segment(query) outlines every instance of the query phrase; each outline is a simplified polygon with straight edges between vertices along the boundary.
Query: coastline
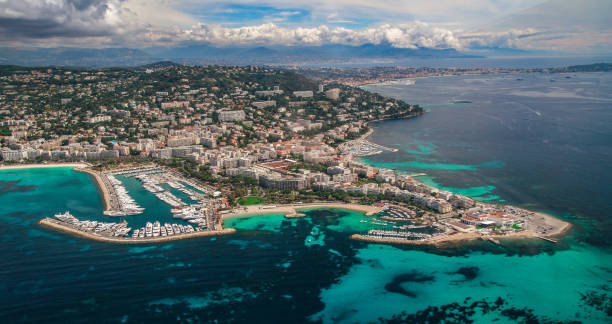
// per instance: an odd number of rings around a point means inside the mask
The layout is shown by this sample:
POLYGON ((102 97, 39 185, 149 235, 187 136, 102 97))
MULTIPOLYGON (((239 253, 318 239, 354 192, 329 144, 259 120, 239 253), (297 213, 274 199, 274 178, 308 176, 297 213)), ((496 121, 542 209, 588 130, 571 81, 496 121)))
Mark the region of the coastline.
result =
POLYGON ((357 140, 358 141, 368 140, 367 139, 368 137, 374 133, 374 129, 371 127, 369 125, 370 122, 368 122, 368 131, 364 134, 360 136, 357 140))
MULTIPOLYGON (((359 234, 350 235, 351 239, 374 243, 420 245, 431 245, 435 246, 447 243, 457 243, 475 240, 489 240, 504 239, 537 238, 557 243, 551 237, 561 236, 572 227, 571 223, 551 215, 540 212, 535 212, 534 217, 539 217, 545 225, 549 225, 552 231, 544 234, 538 234, 528 228, 522 231, 509 234, 486 235, 476 232, 448 232, 435 237, 419 240, 380 238, 359 234)), ((350 210, 362 213, 368 216, 372 216, 385 209, 384 207, 337 202, 320 202, 316 203, 277 205, 254 205, 232 209, 229 213, 221 214, 222 219, 252 215, 262 216, 272 214, 283 214, 285 218, 298 218, 306 216, 301 211, 312 209, 339 209, 350 210)), ((50 218, 44 218, 39 224, 62 232, 97 241, 113 243, 130 244, 163 242, 204 236, 229 234, 237 232, 235 228, 227 228, 217 231, 204 231, 178 235, 174 236, 139 239, 109 237, 79 230, 62 224, 50 218)), ((86 173, 93 179, 96 185, 100 190, 104 204, 104 211, 111 210, 111 197, 108 189, 98 172, 88 169, 89 165, 82 163, 52 163, 50 164, 23 164, 8 166, 0 166, 0 170, 38 168, 51 168, 72 167, 74 171, 86 173)), ((375 132, 372 127, 357 140, 364 140, 375 132)), ((487 203, 478 202, 478 204, 491 205, 487 203)))
POLYGON ((385 207, 380 207, 365 205, 342 203, 331 202, 329 203, 319 203, 299 204, 281 205, 270 208, 261 208, 265 206, 257 205, 244 207, 242 211, 239 210, 221 215, 223 219, 251 215, 283 214, 288 218, 293 218, 304 217, 298 212, 308 209, 345 209, 364 213, 367 216, 372 216, 385 207))
POLYGON ((165 242, 200 237, 226 235, 236 233, 236 229, 232 228, 228 228, 216 231, 203 231, 183 234, 170 236, 149 238, 121 238, 101 236, 92 233, 79 230, 63 225, 56 221, 49 218, 44 218, 39 221, 38 224, 45 227, 65 233, 92 240, 101 242, 121 244, 140 244, 165 242))
POLYGON ((85 168, 91 165, 84 163, 47 163, 49 164, 41 163, 35 164, 26 164, 4 165, 0 165, 0 170, 5 170, 26 169, 49 168, 60 168, 64 167, 79 168, 85 168))
MULTIPOLYGON (((367 121, 368 127, 370 127, 370 123, 372 123, 390 120, 395 120, 408 119, 420 116, 428 112, 424 109, 420 112, 414 112, 404 116, 394 117, 383 118, 374 120, 367 121)), ((381 144, 376 144, 379 145, 381 144)))
POLYGON ((466 233, 457 232, 452 234, 445 234, 431 238, 420 240, 407 240, 384 238, 379 238, 367 236, 359 234, 354 234, 350 236, 351 239, 370 243, 387 244, 418 245, 423 245, 438 246, 454 242, 458 243, 477 240, 504 239, 523 239, 527 238, 532 239, 540 239, 544 238, 548 241, 555 243, 551 238, 560 236, 566 232, 572 227, 570 223, 566 222, 566 224, 559 230, 552 234, 544 235, 540 235, 529 230, 527 230, 510 234, 494 235, 486 235, 474 232, 466 233))
MULTIPOLYGON (((355 234, 351 235, 351 239, 374 243, 404 244, 417 245, 436 245, 450 242, 467 241, 481 239, 485 240, 492 239, 517 238, 533 238, 554 241, 550 238, 563 236, 573 225, 569 222, 554 216, 541 212, 533 211, 537 217, 542 217, 545 223, 552 226, 554 232, 543 234, 539 234, 530 230, 526 230, 510 234, 496 235, 486 235, 474 232, 467 233, 463 232, 458 232, 451 234, 444 234, 431 238, 420 240, 400 240, 384 238, 378 238, 366 236, 359 234, 355 234)), ((412 174, 408 174, 412 180, 432 189, 439 189, 422 182, 417 179, 422 173, 412 174)), ((370 126, 368 122, 369 130, 361 137, 354 141, 364 140, 374 133, 375 129, 370 126)), ((487 205, 495 205, 493 204, 477 201, 476 204, 487 205)), ((356 157, 349 157, 355 159, 359 162, 369 164, 356 157)), ((410 117, 416 117, 422 114, 418 114, 410 117)), ((373 143, 377 145, 381 144, 373 143)))
POLYGON ((530 230, 526 230, 509 234, 489 234, 487 235, 476 232, 455 232, 448 234, 445 233, 438 236, 421 240, 410 240, 383 238, 379 238, 357 234, 350 235, 350 239, 372 243, 394 244, 413 245, 425 245, 438 246, 447 243, 456 243, 476 240, 519 239, 527 238, 532 239, 540 239, 554 243, 558 243, 552 238, 557 238, 562 236, 569 231, 572 227, 571 223, 545 213, 535 212, 536 215, 543 218, 546 224, 552 225, 555 230, 546 234, 540 234, 530 230))

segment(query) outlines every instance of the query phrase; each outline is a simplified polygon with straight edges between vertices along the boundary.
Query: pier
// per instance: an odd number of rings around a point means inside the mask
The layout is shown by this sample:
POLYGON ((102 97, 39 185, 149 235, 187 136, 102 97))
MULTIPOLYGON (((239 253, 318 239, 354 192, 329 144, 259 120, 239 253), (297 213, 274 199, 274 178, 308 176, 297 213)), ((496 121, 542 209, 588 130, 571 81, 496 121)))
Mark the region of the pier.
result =
POLYGON ((558 242, 558 241, 553 239, 541 236, 535 236, 536 238, 546 241, 557 244, 558 242))
POLYGON ((236 232, 236 230, 232 228, 228 228, 220 230, 208 231, 198 231, 170 236, 164 236, 140 238, 106 236, 93 232, 86 231, 74 228, 57 220, 50 218, 45 218, 37 222, 41 225, 55 230, 85 238, 101 242, 124 244, 140 244, 164 242, 192 238, 210 236, 215 236, 232 234, 236 232))
POLYGON ((428 175, 425 173, 415 173, 413 174, 409 174, 408 176, 412 178, 413 177, 419 177, 428 175))
POLYGON ((128 177, 132 177, 145 174, 155 174, 163 172, 164 171, 156 167, 142 167, 144 168, 139 168, 129 169, 122 171, 113 171, 113 174, 118 175, 122 175, 128 177))
POLYGON ((397 152, 399 150, 386 147, 369 141, 364 139, 360 139, 343 144, 341 147, 342 154, 346 155, 350 155, 358 157, 362 157, 380 154, 385 151, 397 152))

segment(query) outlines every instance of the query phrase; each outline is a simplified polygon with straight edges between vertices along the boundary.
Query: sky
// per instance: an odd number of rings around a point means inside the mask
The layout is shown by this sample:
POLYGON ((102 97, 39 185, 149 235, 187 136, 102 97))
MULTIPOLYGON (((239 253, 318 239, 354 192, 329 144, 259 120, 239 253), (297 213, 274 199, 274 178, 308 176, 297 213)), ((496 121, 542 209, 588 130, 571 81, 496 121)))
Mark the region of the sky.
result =
POLYGON ((531 51, 555 51, 569 53, 612 53, 612 0, 341 0, 287 0, 283 1, 265 0, 214 1, 208 0, 0 0, 0 42, 3 46, 26 47, 49 47, 64 46, 87 47, 121 47, 142 48, 154 46, 178 47, 196 44, 207 44, 215 46, 265 46, 286 45, 290 46, 386 44, 400 48, 450 48, 470 52, 489 49, 507 49, 531 51))

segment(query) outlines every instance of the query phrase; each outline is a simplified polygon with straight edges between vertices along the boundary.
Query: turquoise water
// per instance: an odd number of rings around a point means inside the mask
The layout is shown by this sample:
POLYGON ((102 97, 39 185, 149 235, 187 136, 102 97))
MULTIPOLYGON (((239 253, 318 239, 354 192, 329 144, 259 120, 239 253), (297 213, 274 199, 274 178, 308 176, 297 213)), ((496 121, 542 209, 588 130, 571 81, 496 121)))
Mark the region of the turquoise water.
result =
POLYGON ((249 215, 232 217, 224 220, 224 226, 242 230, 259 231, 279 231, 283 222, 294 224, 297 219, 288 219, 284 217, 284 214, 263 214, 259 215, 249 215))
POLYGON ((499 196, 491 194, 495 190, 495 186, 490 185, 486 186, 474 187, 463 188, 445 187, 436 182, 431 176, 422 176, 416 177, 417 180, 423 183, 433 187, 452 192, 472 197, 480 201, 500 201, 499 196))
MULTIPOLYGON (((350 234, 372 228, 371 219, 358 212, 336 209, 306 209, 304 218, 286 219, 280 214, 254 215, 226 219, 225 224, 239 229, 234 235, 176 241, 166 244, 130 246, 89 241, 39 227, 36 220, 70 209, 77 217, 113 221, 102 214, 100 196, 88 175, 62 168, 0 171, 0 249, 0 323, 129 322, 206 322, 210 321, 247 323, 271 322, 294 323, 320 320, 324 323, 370 322, 397 316, 408 316, 410 323, 457 319, 487 323, 496 319, 500 322, 519 322, 525 319, 579 320, 588 323, 608 323, 611 309, 609 283, 612 278, 612 264, 608 251, 569 238, 567 245, 557 246, 545 242, 506 241, 503 246, 477 242, 464 246, 451 246, 441 249, 384 246, 349 240, 350 234)), ((161 210, 149 193, 127 180, 128 191, 147 209, 145 214, 126 218, 130 222, 164 218, 169 207, 161 210)))
MULTIPOLYGON (((537 314, 553 319, 570 320, 579 320, 587 322, 606 321, 604 316, 596 317, 594 313, 583 313, 581 302, 583 291, 606 293, 607 288, 601 286, 603 278, 610 278, 612 263, 608 253, 579 246, 553 255, 543 254, 527 257, 475 253, 465 257, 444 257, 417 251, 404 251, 390 246, 371 245, 358 251, 357 256, 361 261, 336 283, 321 293, 321 299, 326 306, 322 312, 313 315, 313 319, 321 319, 325 322, 340 322, 347 323, 376 321, 378 317, 388 318, 400 312, 415 313, 431 306, 440 306, 462 301, 468 296, 473 300, 494 300, 499 297, 518 308, 535 308, 537 314), (420 275, 431 276, 431 280, 422 282, 405 280, 400 285, 404 293, 391 292, 379 282, 392 282, 394 278, 406 274, 416 277, 420 275), (458 272, 463 268, 473 268, 468 275, 458 272)), ((492 318, 478 316, 477 320, 484 323, 489 322, 492 318)))
POLYGON ((46 169, 9 170, 0 170, 0 180, 3 184, 1 189, 3 201, 2 210, 3 215, 15 215, 7 217, 12 220, 11 225, 28 226, 41 218, 52 216, 57 213, 64 212, 68 209, 77 217, 95 220, 109 219, 102 215, 102 201, 95 185, 93 185, 88 174, 75 172, 68 168, 62 168, 46 169), (7 201, 6 195, 17 194, 14 200, 7 201), (15 214, 29 215, 29 217, 19 217, 15 214))

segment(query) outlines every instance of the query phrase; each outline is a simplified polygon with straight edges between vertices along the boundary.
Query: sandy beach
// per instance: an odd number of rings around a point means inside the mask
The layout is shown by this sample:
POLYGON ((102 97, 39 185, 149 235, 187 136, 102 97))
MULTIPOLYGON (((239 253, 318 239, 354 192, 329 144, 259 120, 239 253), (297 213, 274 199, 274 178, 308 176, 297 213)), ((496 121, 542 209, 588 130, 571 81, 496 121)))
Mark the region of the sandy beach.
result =
POLYGON ((235 209, 229 213, 223 214, 223 219, 248 215, 282 214, 285 214, 289 218, 301 217, 299 212, 308 209, 326 208, 333 209, 343 209, 356 211, 364 213, 367 216, 371 216, 379 212, 382 208, 380 207, 364 205, 343 203, 337 203, 331 202, 329 203, 317 203, 303 204, 279 205, 272 208, 263 208, 266 206, 258 205, 248 206, 235 209))
POLYGON ((40 163, 38 164, 26 164, 4 165, 0 165, 0 170, 21 169, 49 168, 69 167, 74 168, 85 168, 89 166, 88 164, 84 163, 40 163))
POLYGON ((571 227, 571 223, 562 220, 558 218, 551 215, 545 214, 546 213, 535 212, 536 217, 541 217, 544 224, 553 228, 551 231, 541 236, 548 237, 553 237, 561 235, 568 231, 571 227))
POLYGON ((165 242, 184 239, 200 237, 224 235, 235 233, 237 231, 232 228, 228 228, 217 231, 203 231, 163 237, 141 238, 122 238, 101 236, 88 232, 81 231, 61 224, 60 222, 49 218, 46 218, 39 221, 40 225, 59 231, 81 237, 102 242, 122 244, 140 244, 165 242))

